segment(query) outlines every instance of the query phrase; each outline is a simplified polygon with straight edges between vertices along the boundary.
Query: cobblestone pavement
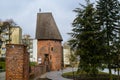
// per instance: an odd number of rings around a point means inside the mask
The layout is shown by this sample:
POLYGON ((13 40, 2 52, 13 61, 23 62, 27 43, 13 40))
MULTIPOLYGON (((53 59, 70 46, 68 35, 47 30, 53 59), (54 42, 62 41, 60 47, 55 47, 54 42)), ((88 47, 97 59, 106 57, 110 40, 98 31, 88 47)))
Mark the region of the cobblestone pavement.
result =
POLYGON ((5 80, 5 72, 0 72, 0 80, 5 80))

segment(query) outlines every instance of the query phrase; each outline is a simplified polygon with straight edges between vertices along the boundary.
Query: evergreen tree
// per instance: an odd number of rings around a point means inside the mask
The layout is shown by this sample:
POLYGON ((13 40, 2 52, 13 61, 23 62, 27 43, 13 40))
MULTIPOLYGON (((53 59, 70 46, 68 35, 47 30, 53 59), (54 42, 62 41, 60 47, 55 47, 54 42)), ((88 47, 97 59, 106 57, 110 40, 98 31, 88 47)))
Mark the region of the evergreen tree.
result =
POLYGON ((104 59, 105 64, 107 64, 107 66, 109 69, 110 79, 112 80, 111 69, 113 67, 111 67, 113 63, 113 57, 114 59, 113 55, 115 55, 114 52, 115 51, 114 47, 114 43, 118 34, 119 30, 118 22, 119 14, 119 1, 117 0, 99 0, 97 3, 97 12, 98 16, 97 16, 98 18, 97 19, 101 27, 103 32, 104 32, 104 39, 105 43, 104 41, 107 51, 106 49, 106 53, 104 59))
MULTIPOLYGON (((120 62, 120 27, 119 29, 120 25, 120 17, 118 17, 118 29, 117 36, 114 42, 114 50, 115 48, 114 52, 115 52, 113 56, 114 57, 113 62, 114 60, 113 65, 115 66, 115 70, 119 71, 118 72, 118 80, 120 79, 119 75, 120 73, 119 74, 120 62)), ((120 4, 118 2, 119 7, 118 10, 120 15, 120 4)))
POLYGON ((103 55, 105 51, 103 42, 103 32, 102 32, 100 27, 96 20, 96 11, 94 7, 93 9, 93 4, 90 3, 89 0, 85 0, 87 1, 87 5, 86 6, 81 4, 79 4, 83 7, 81 8, 77 8, 74 10, 77 14, 77 15, 72 24, 73 26, 72 33, 69 34, 71 35, 73 39, 70 40, 69 43, 71 45, 72 49, 74 49, 76 54, 80 56, 80 63, 78 68, 80 69, 78 70, 82 70, 87 72, 88 73, 93 75, 94 77, 98 72, 98 68, 101 68, 102 66, 103 55))

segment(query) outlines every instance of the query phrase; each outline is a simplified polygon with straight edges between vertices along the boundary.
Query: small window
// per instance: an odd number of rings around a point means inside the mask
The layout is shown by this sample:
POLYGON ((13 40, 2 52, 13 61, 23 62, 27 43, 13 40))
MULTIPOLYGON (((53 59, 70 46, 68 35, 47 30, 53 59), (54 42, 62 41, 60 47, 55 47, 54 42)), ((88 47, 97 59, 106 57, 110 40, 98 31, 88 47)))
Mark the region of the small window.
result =
POLYGON ((51 47, 51 51, 53 51, 53 47, 51 47))

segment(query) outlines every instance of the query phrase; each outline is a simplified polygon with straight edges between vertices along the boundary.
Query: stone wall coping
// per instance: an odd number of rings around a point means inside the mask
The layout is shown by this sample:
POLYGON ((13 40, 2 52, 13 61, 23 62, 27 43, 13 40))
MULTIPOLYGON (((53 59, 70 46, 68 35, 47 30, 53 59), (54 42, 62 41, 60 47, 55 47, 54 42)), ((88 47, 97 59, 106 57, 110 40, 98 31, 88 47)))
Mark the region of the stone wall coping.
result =
POLYGON ((20 46, 28 46, 24 44, 5 44, 7 45, 11 46, 9 45, 20 46))

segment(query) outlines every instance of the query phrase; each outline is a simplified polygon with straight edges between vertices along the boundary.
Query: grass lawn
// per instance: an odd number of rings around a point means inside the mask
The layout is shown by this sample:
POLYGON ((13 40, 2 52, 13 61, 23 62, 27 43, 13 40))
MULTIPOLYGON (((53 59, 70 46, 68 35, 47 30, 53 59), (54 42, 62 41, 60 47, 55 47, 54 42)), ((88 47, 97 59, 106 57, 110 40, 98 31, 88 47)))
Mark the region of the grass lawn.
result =
MULTIPOLYGON (((109 80, 109 74, 104 72, 99 72, 99 74, 97 76, 93 77, 89 75, 85 72, 78 72, 80 73, 74 72, 75 73, 71 72, 67 72, 69 73, 63 73, 62 75, 63 77, 73 79, 74 78, 76 80, 109 80)), ((118 80, 117 77, 118 79, 117 75, 113 75, 113 80, 118 80)))
POLYGON ((34 66, 38 64, 35 62, 30 62, 30 66, 34 66))
POLYGON ((36 80, 50 80, 52 79, 42 78, 40 78, 38 79, 36 80))
POLYGON ((5 69, 5 62, 0 62, 0 69, 5 69))
POLYGON ((0 63, 0 72, 5 71, 5 63, 6 62, 2 61, 0 63))
MULTIPOLYGON (((0 72, 5 71, 5 61, 0 61, 0 72)), ((34 66, 38 63, 35 62, 30 62, 30 66, 34 66)))

